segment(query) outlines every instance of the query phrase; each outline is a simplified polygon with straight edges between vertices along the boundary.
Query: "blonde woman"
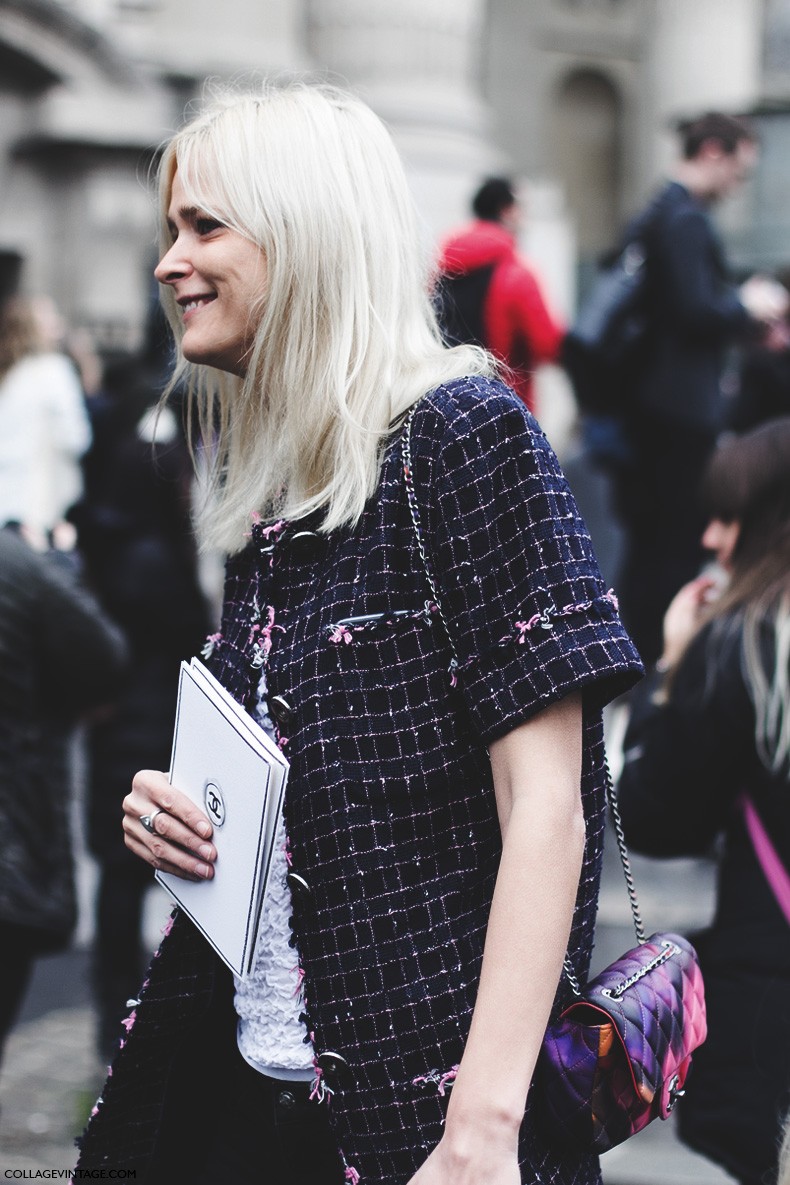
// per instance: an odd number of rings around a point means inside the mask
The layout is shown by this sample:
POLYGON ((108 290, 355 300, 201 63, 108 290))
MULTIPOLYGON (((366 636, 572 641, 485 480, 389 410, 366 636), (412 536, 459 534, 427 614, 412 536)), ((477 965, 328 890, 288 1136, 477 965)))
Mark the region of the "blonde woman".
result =
MULTIPOLYGON (((156 271, 182 356, 175 378, 187 382, 213 454, 214 479, 202 527, 207 541, 229 553, 222 625, 209 646, 212 671, 277 739, 290 759, 280 869, 268 898, 252 977, 235 983, 188 920, 176 915, 128 1024, 130 1031, 83 1142, 82 1167, 134 1167, 143 1181, 517 1185, 519 1181, 599 1182, 596 1158, 547 1145, 526 1103, 530 1080, 553 1001, 569 995, 561 974, 565 948, 582 976, 589 960, 600 864, 603 808, 601 705, 633 682, 640 669, 555 458, 521 401, 494 378, 490 357, 475 348, 444 348, 431 312, 416 222, 401 163, 382 124, 360 101, 339 91, 298 85, 220 98, 176 137, 161 161, 162 257, 156 271), (419 541, 409 498, 418 505, 419 541)), ((149 864, 192 879, 221 876, 207 818, 158 772, 139 773, 124 804, 126 844, 149 864)))
POLYGON ((681 1137, 746 1185, 759 1185, 775 1176, 780 1125, 790 1094, 790 926, 763 866, 766 835, 781 865, 790 870, 790 418, 782 418, 724 442, 712 459, 702 488, 709 522, 702 539, 728 578, 723 592, 712 577, 703 576, 679 591, 664 621, 664 650, 659 671, 635 693, 619 801, 627 839, 634 849, 655 856, 700 855, 722 840, 716 916, 709 931, 695 938, 705 978, 708 1019, 708 1042, 696 1053, 687 1098, 678 1113, 681 1137))

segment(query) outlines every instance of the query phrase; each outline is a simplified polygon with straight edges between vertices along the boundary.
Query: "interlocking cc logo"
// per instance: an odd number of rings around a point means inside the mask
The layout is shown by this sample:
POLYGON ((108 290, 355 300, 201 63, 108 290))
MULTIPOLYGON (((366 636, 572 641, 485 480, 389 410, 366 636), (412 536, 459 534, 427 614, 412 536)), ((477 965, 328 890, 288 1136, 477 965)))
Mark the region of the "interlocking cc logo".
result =
POLYGON ((210 781, 206 781, 204 789, 204 798, 206 810, 209 817, 215 827, 221 827, 225 821, 226 813, 224 800, 220 786, 216 782, 210 781))

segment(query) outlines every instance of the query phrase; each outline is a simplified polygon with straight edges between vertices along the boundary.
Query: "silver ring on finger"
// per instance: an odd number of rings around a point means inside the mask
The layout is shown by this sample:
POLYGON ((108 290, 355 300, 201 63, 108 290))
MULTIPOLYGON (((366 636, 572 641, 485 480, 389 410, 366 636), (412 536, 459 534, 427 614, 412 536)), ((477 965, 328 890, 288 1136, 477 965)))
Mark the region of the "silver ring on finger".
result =
POLYGON ((163 808, 157 808, 153 813, 140 816, 139 820, 144 829, 150 834, 157 834, 155 827, 155 818, 161 813, 166 813, 163 808))

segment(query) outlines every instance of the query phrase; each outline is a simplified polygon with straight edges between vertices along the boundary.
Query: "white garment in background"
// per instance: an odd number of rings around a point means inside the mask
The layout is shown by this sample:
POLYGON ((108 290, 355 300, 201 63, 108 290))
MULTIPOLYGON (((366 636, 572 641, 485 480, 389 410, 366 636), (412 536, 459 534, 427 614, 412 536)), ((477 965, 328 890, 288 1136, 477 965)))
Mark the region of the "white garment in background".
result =
POLYGON ((73 365, 64 355, 57 353, 32 354, 16 363, 0 382, 0 523, 15 520, 41 532, 49 531, 64 518, 65 513, 79 498, 82 492, 81 458, 91 443, 91 431, 82 390, 73 365))

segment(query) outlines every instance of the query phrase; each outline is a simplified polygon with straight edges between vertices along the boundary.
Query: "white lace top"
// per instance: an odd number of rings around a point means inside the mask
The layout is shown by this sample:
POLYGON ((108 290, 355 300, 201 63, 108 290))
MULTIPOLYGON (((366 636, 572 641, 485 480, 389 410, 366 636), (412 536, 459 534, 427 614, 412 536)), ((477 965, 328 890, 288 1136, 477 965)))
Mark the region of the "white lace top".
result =
MULTIPOLYGON (((274 1078, 308 1080, 314 1076, 312 1045, 305 1042, 306 1029, 299 1017, 302 1008, 297 951, 288 945, 292 933, 287 921, 292 912, 290 892, 286 882, 285 825, 281 817, 274 849, 272 871, 261 915, 262 920, 253 970, 245 980, 236 979, 235 1009, 239 1018, 237 1037, 240 1052, 255 1069, 274 1078)), ((256 720, 273 738, 274 728, 267 709, 265 675, 262 674, 257 693, 256 720)))

